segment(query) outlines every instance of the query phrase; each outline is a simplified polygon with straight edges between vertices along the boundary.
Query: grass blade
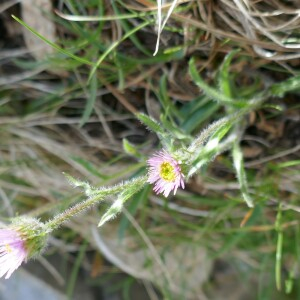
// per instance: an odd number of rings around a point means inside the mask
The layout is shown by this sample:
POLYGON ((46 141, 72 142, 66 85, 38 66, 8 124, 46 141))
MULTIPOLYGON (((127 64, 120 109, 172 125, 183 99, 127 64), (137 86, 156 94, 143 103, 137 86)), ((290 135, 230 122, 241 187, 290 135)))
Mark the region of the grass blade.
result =
POLYGON ((207 95, 212 98, 212 99, 224 104, 228 104, 241 107, 241 106, 245 106, 246 103, 243 101, 239 101, 235 99, 233 99, 221 93, 217 90, 211 87, 205 83, 198 73, 195 63, 195 59, 193 57, 189 62, 189 72, 196 85, 207 95))
POLYGON ((122 42, 132 35, 133 34, 143 28, 149 25, 150 21, 147 21, 127 32, 120 40, 116 41, 110 45, 107 49, 100 57, 96 63, 93 67, 91 71, 89 76, 88 81, 89 83, 97 69, 108 55, 122 42))
POLYGON ((88 120, 92 113, 96 99, 97 95, 97 87, 98 89, 97 81, 97 77, 95 76, 93 76, 90 83, 90 94, 85 107, 80 124, 79 126, 82 127, 88 120))
POLYGON ((87 60, 75 55, 68 51, 60 47, 56 44, 52 42, 45 38, 36 31, 31 27, 29 26, 24 22, 15 16, 13 14, 12 17, 14 19, 23 26, 31 32, 36 36, 55 49, 64 54, 75 60, 88 65, 93 65, 93 63, 87 60))

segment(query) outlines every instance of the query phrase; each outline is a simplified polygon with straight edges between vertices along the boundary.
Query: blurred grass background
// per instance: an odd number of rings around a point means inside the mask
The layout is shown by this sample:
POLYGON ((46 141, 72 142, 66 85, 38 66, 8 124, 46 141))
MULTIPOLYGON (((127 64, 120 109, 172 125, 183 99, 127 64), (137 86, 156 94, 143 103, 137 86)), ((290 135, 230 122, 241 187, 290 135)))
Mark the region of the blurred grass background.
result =
MULTIPOLYGON (((157 10, 156 1, 103 1, 97 0, 77 1, 71 0, 43 1, 42 9, 30 11, 30 1, 6 1, 0 4, 0 24, 1 28, 0 49, 0 180, 1 220, 5 222, 11 217, 22 214, 34 215, 44 220, 85 196, 70 187, 62 172, 92 183, 96 186, 113 184, 136 175, 145 167, 145 158, 159 148, 157 137, 136 120, 134 113, 144 112, 159 120, 179 138, 186 135, 195 136, 200 130, 228 113, 230 106, 216 101, 199 89, 190 76, 188 62, 193 57, 198 72, 208 85, 219 91, 228 87, 231 98, 248 100, 264 91, 272 84, 294 79, 299 87, 299 6, 296 1, 271 0, 267 3, 263 1, 179 1, 162 32, 158 54, 153 56, 157 37, 156 30, 157 10), (130 157, 123 148, 123 139, 132 144, 136 152, 130 157), (25 22, 22 27, 11 15, 25 22), (235 50, 234 55, 225 56, 235 50)), ((156 282, 150 275, 139 276, 130 272, 144 283, 149 299, 300 299, 299 272, 300 246, 299 239, 300 125, 299 88, 286 88, 286 92, 270 98, 261 109, 252 112, 246 121, 242 145, 250 191, 256 205, 251 211, 242 200, 229 152, 220 156, 189 181, 186 188, 170 199, 156 196, 148 186, 132 198, 127 204, 125 213, 103 229, 102 236, 109 236, 115 243, 127 241, 128 252, 134 254, 137 249, 158 256, 163 270, 168 273, 169 266, 164 257, 179 245, 188 245, 198 253, 203 251, 207 267, 201 262, 197 263, 198 254, 184 256, 182 263, 195 260, 193 267, 203 269, 204 279, 194 283, 181 284, 192 270, 178 268, 170 277, 180 288, 175 293, 167 282, 156 283, 157 291, 146 279, 156 282)), ((50 242, 45 258, 56 252, 72 263, 71 271, 59 269, 51 273, 63 278, 63 288, 71 300, 79 269, 85 269, 87 285, 96 286, 112 276, 116 269, 106 267, 91 230, 108 206, 104 205, 86 214, 78 217, 59 230, 50 242)), ((128 276, 109 288, 122 290, 122 299, 137 299, 130 293, 135 280, 128 276)), ((140 264, 148 273, 155 274, 157 266, 150 258, 140 264)), ((122 261, 134 269, 133 261, 119 254, 122 261)), ((171 4, 165 4, 165 14, 171 4)))

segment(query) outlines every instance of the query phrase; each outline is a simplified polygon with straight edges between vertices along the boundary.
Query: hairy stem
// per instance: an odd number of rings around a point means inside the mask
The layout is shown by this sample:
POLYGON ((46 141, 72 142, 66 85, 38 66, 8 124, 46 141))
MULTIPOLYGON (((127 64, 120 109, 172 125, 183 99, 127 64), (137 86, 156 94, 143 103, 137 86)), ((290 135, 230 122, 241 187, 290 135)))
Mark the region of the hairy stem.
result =
POLYGON ((94 196, 91 197, 84 201, 80 202, 69 208, 63 213, 59 214, 49 221, 46 224, 48 232, 51 232, 61 226, 65 222, 69 220, 76 215, 90 208, 96 204, 100 202, 107 196, 122 192, 126 189, 132 188, 137 185, 144 185, 147 180, 147 175, 142 176, 113 187, 109 187, 101 190, 94 196))

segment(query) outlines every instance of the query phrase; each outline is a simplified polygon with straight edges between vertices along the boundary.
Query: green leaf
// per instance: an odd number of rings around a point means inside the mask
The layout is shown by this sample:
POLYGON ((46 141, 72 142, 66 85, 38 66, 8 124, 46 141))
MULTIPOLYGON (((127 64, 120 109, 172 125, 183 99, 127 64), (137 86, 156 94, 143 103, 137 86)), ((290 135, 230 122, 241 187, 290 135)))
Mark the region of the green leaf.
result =
MULTIPOLYGON (((121 25, 126 33, 131 31, 133 29, 130 27, 130 23, 126 21, 126 18, 122 17, 122 15, 120 11, 114 1, 111 2, 111 3, 116 16, 120 16, 120 18, 118 19, 121 25)), ((152 55, 151 54, 149 50, 141 43, 135 34, 130 34, 129 37, 130 39, 137 49, 138 49, 144 54, 148 56, 152 55)), ((134 16, 133 14, 131 18, 136 17, 135 14, 134 16)))
POLYGON ((92 113, 97 96, 97 91, 98 87, 96 74, 95 76, 93 76, 90 82, 90 91, 89 96, 87 100, 83 114, 79 125, 81 127, 87 122, 92 113))
POLYGON ((128 32, 124 35, 122 37, 120 40, 116 41, 109 46, 106 50, 99 58, 96 63, 93 67, 89 75, 88 82, 91 80, 95 73, 98 68, 107 56, 118 46, 125 40, 133 34, 143 28, 149 25, 150 21, 147 21, 137 26, 128 32))
POLYGON ((162 144, 164 148, 170 151, 171 151, 172 147, 172 146, 174 143, 174 139, 173 135, 168 132, 164 129, 164 126, 152 118, 144 114, 140 113, 139 113, 135 115, 139 120, 147 126, 147 128, 151 130, 156 133, 162 144))
POLYGON ((132 182, 135 183, 127 187, 124 191, 120 193, 117 199, 102 217, 99 222, 98 227, 100 227, 108 221, 116 217, 121 211, 125 202, 136 193, 144 186, 145 182, 142 185, 142 181, 140 184, 137 180, 132 182))
POLYGON ((123 148, 126 153, 139 159, 143 156, 137 151, 137 148, 126 139, 124 137, 123 142, 123 148))
POLYGON ((221 140, 229 131, 233 125, 233 122, 227 121, 229 122, 222 125, 212 134, 210 139, 209 140, 217 139, 217 140, 221 141, 221 140))
POLYGON ((227 53, 226 57, 225 57, 220 69, 219 74, 218 82, 219 86, 220 89, 223 94, 228 97, 231 98, 233 97, 232 88, 231 84, 232 85, 229 71, 230 65, 233 58, 240 50, 241 49, 234 49, 236 50, 232 50, 228 55, 227 53))
POLYGON ((161 117, 160 117, 163 127, 168 131, 169 135, 173 137, 176 140, 191 140, 191 136, 187 135, 182 129, 180 125, 179 127, 172 119, 167 117, 167 115, 161 115, 161 117))
POLYGON ((283 97, 286 92, 289 92, 295 90, 299 90, 300 92, 300 75, 296 76, 295 76, 287 80, 280 83, 274 84, 269 88, 269 89, 274 96, 283 97))
POLYGON ((232 153, 234 165, 237 175, 242 195, 248 206, 249 207, 253 207, 253 201, 248 191, 248 185, 245 170, 244 168, 243 155, 239 145, 238 141, 234 143, 234 144, 232 153))
POLYGON ((160 135, 162 136, 166 136, 167 134, 165 130, 163 129, 161 124, 151 117, 145 114, 141 113, 137 113, 136 116, 143 124, 147 126, 147 128, 155 133, 160 135))
POLYGON ((182 118, 180 113, 177 109, 173 103, 170 99, 167 87, 167 76, 165 73, 161 78, 159 82, 159 85, 158 98, 160 101, 164 109, 166 117, 172 118, 171 117, 172 115, 176 116, 179 120, 180 119, 182 118))
MULTIPOLYGON (((203 130, 202 131, 198 137, 196 137, 187 150, 192 153, 196 151, 201 147, 202 147, 205 142, 209 139, 211 140, 212 138, 214 139, 219 136, 224 136, 224 135, 230 128, 233 124, 235 120, 231 117, 226 117, 212 123, 208 128, 207 128, 203 130)), ((238 119, 237 117, 234 119, 238 119)))
POLYGON ((196 129, 216 111, 219 107, 218 103, 214 102, 209 102, 202 106, 191 114, 191 115, 187 117, 180 127, 184 130, 189 133, 196 129))
POLYGON ((276 253, 275 272, 275 278, 277 290, 281 290, 281 272, 282 260, 283 240, 283 233, 281 225, 282 219, 282 205, 280 202, 278 209, 278 214, 277 212, 275 227, 278 234, 277 239, 276 253))
POLYGON ((202 166, 206 164, 214 158, 218 153, 220 149, 219 145, 222 139, 228 132, 231 128, 233 122, 228 118, 224 118, 210 125, 210 127, 203 131, 198 138, 195 139, 188 149, 189 152, 192 153, 191 163, 192 167, 190 169, 188 173, 187 178, 191 177, 194 173, 198 171, 202 166), (203 146, 204 142, 208 139, 207 143, 203 146))
POLYGON ((108 221, 113 219, 114 218, 121 212, 123 205, 123 200, 122 198, 118 198, 106 212, 101 218, 98 224, 98 227, 100 227, 108 221))
POLYGON ((223 94, 219 91, 211 87, 205 83, 198 73, 195 63, 195 59, 193 57, 189 62, 189 72, 192 78, 196 85, 200 87, 200 88, 206 95, 210 97, 214 100, 219 101, 220 103, 233 105, 238 107, 242 107, 245 106, 246 102, 244 101, 239 101, 223 94))
POLYGON ((78 56, 77 56, 70 52, 60 47, 54 43, 50 41, 45 38, 31 27, 24 22, 15 16, 13 14, 12 17, 13 18, 27 29, 39 38, 52 47, 62 53, 82 63, 89 65, 93 65, 93 63, 78 56))
POLYGON ((70 175, 66 173, 63 173, 64 175, 67 179, 70 184, 75 187, 80 187, 84 189, 86 195, 89 196, 93 194, 93 189, 88 182, 81 181, 76 179, 70 175))

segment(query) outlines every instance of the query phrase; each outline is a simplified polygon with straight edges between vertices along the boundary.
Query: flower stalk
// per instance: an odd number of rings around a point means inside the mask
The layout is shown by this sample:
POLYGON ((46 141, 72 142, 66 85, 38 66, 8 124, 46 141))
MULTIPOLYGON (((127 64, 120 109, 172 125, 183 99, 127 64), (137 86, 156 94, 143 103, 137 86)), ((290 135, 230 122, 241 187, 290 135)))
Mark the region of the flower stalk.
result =
POLYGON ((88 196, 87 200, 78 203, 61 213, 57 215, 52 219, 45 223, 40 222, 37 219, 24 217, 13 220, 11 225, 0 230, 0 278, 4 276, 7 280, 12 274, 21 264, 29 259, 41 254, 46 246, 48 237, 51 232, 57 229, 64 223, 76 215, 85 211, 103 200, 105 197, 120 194, 118 203, 117 201, 111 206, 115 209, 110 211, 105 215, 106 219, 102 219, 101 225, 121 211, 123 204, 147 182, 147 176, 142 176, 111 187, 97 189, 93 188, 87 183, 78 181, 68 176, 69 181, 76 186, 82 187, 88 196), (115 203, 119 204, 118 208, 115 203))
POLYGON ((58 228, 64 223, 69 220, 73 217, 83 212, 104 200, 105 197, 120 193, 125 190, 131 190, 137 186, 142 187, 145 183, 148 177, 142 176, 135 179, 127 181, 121 184, 111 187, 100 189, 99 190, 95 189, 89 194, 89 198, 86 200, 78 203, 68 209, 62 213, 56 216, 45 224, 48 232, 52 232, 54 230, 58 228))

